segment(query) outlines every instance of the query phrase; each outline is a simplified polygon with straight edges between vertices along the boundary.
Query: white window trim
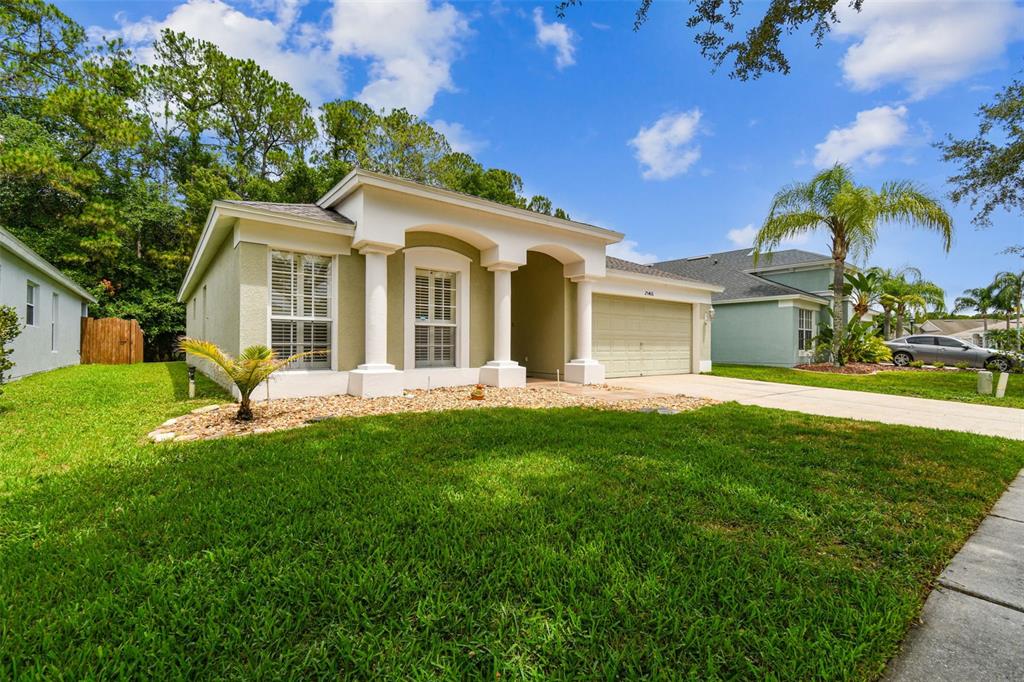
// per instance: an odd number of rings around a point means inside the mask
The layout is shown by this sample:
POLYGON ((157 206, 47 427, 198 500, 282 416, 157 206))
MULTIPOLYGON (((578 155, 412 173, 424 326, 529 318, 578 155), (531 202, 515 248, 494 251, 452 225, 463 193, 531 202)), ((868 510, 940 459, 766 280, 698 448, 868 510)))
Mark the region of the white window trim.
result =
POLYGON ((796 343, 798 355, 803 356, 811 356, 814 352, 814 344, 813 339, 816 334, 817 322, 818 315, 817 311, 807 307, 797 306, 796 331, 796 343), (811 321, 810 331, 811 333, 811 348, 803 349, 799 349, 800 337, 800 322, 799 318, 801 310, 810 313, 811 321))
POLYGON ((51 295, 51 318, 50 322, 51 336, 51 353, 59 353, 59 316, 60 298, 58 293, 54 292, 51 295))
POLYGON ((272 321, 274 317, 272 306, 273 297, 272 292, 272 252, 276 251, 296 253, 302 255, 316 255, 331 258, 331 271, 329 281, 329 294, 328 309, 330 313, 331 333, 331 339, 328 369, 285 369, 289 374, 296 375, 304 373, 322 373, 326 371, 338 371, 338 365, 339 345, 341 341, 338 336, 339 329, 338 254, 314 249, 299 251, 292 250, 282 242, 277 242, 273 244, 266 244, 266 261, 265 265, 266 279, 266 346, 272 349, 272 321))
MULTIPOLYGON (((403 323, 404 341, 404 370, 415 370, 415 277, 417 269, 431 270, 456 273, 456 318, 457 324, 455 368, 469 368, 470 328, 470 269, 472 261, 469 257, 450 250, 437 247, 412 247, 404 250, 404 304, 403 323)), ((445 368, 430 368, 430 371, 444 371, 445 368)))
POLYGON ((40 294, 41 290, 39 285, 32 280, 26 280, 26 294, 24 307, 25 315, 25 326, 30 327, 39 327, 40 316, 39 303, 40 294), (32 323, 28 322, 28 307, 32 306, 32 323), (29 303, 27 295, 29 289, 32 289, 32 301, 29 303))

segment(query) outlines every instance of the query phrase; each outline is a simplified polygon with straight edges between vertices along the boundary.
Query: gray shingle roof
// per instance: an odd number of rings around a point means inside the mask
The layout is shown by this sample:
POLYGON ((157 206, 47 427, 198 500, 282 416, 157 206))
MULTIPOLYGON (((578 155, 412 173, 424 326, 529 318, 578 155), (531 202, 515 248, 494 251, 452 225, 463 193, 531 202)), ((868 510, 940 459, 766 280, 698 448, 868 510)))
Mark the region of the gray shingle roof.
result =
POLYGON ((336 211, 322 208, 314 204, 300 204, 229 200, 225 200, 224 203, 255 208, 262 210, 280 213, 302 218, 330 221, 346 225, 354 225, 353 221, 336 211))
MULTIPOLYGON (((713 301, 720 301, 801 294, 817 298, 821 297, 799 289, 768 280, 745 271, 754 269, 752 249, 748 248, 652 264, 655 268, 688 278, 713 283, 724 287, 724 291, 711 296, 713 301)), ((795 249, 790 249, 762 256, 757 266, 766 267, 809 263, 830 259, 826 255, 795 249)))
POLYGON ((677 280, 693 281, 694 278, 683 276, 683 275, 659 269, 649 265, 645 265, 614 257, 606 256, 606 267, 609 269, 677 280))

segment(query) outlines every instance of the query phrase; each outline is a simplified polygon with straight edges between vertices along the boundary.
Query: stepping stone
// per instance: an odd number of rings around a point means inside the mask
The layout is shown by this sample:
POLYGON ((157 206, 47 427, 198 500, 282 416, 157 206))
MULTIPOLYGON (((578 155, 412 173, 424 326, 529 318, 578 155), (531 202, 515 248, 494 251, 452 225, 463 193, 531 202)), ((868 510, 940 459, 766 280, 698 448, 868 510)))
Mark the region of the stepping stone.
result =
POLYGON ((174 432, 152 432, 149 436, 153 443, 157 443, 166 442, 174 439, 176 435, 174 432))

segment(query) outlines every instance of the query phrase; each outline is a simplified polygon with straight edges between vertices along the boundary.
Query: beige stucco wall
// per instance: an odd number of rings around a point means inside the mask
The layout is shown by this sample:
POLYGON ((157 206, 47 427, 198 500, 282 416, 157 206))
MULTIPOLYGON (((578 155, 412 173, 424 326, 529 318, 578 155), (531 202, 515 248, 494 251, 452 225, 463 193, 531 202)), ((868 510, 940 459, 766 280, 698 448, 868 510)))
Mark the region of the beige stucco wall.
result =
POLYGON ((556 371, 564 371, 564 364, 569 360, 575 333, 575 285, 564 277, 563 265, 554 258, 538 252, 528 252, 526 265, 512 273, 512 359, 525 366, 529 375, 555 377, 556 371))
POLYGON ((269 294, 267 278, 268 274, 268 249, 266 245, 244 242, 238 244, 239 282, 239 295, 240 303, 238 308, 241 312, 239 327, 239 345, 243 348, 256 344, 268 344, 268 316, 269 294))
MULTIPOLYGON (((223 350, 235 356, 240 352, 239 320, 242 313, 239 298, 239 251, 228 237, 221 243, 215 256, 192 292, 192 297, 186 301, 186 336, 214 342, 223 350)), ((226 388, 230 388, 230 383, 223 373, 209 362, 188 355, 188 363, 197 366, 199 370, 226 388)))
POLYGON ((701 339, 701 355, 700 359, 704 361, 711 361, 711 327, 713 321, 710 323, 706 322, 706 315, 712 306, 707 304, 695 304, 698 309, 698 319, 700 322, 700 327, 703 331, 701 339))
POLYGON ((214 342, 224 350, 232 354, 239 353, 239 321, 240 317, 239 296, 239 271, 238 252, 233 246, 232 241, 229 237, 219 246, 215 257, 206 270, 192 293, 192 297, 187 301, 186 332, 188 336, 214 342))
POLYGON ((365 331, 364 327, 365 315, 365 257, 352 250, 351 255, 338 256, 337 260, 338 306, 337 311, 338 321, 336 326, 338 330, 338 339, 336 345, 339 370, 347 371, 355 368, 364 361, 365 331))

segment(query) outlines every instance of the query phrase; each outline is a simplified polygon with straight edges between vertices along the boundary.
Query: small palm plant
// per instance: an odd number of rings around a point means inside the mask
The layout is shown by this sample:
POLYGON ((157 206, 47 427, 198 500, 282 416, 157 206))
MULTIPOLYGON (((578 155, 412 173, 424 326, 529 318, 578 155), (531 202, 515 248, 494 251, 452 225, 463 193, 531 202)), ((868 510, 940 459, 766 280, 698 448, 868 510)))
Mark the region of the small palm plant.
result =
POLYGON ((251 395, 259 385, 274 373, 296 360, 315 353, 300 353, 287 358, 276 358, 272 350, 264 345, 249 346, 236 358, 223 351, 213 342, 185 337, 179 343, 179 349, 191 355, 208 360, 221 369, 240 391, 240 403, 236 418, 240 421, 250 421, 254 418, 251 406, 251 395))

